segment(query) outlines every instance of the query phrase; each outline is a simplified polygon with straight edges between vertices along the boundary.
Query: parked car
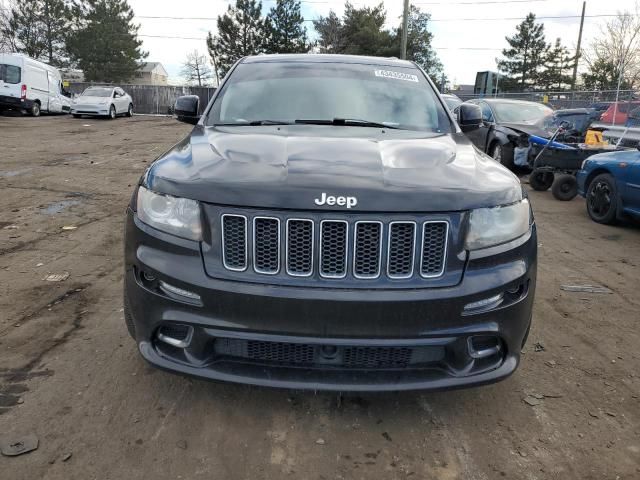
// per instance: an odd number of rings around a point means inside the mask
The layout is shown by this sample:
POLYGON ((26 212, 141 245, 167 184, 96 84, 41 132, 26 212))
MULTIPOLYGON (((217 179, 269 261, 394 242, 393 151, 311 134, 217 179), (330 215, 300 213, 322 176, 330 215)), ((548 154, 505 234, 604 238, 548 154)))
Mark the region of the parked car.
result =
POLYGON ((598 223, 611 224, 626 217, 633 217, 640 220, 640 152, 636 149, 599 154, 592 156, 585 160, 577 176, 579 194, 586 198, 587 211, 591 219, 598 223))
POLYGON ((608 108, 601 116, 600 121, 607 124, 623 125, 626 123, 629 112, 640 106, 640 101, 622 101, 620 102, 612 102, 608 108))
POLYGON ((42 112, 51 113, 69 113, 71 101, 68 97, 68 93, 64 90, 60 72, 55 68, 21 54, 0 54, 0 110, 16 110, 25 112, 36 117, 42 112))
POLYGON ((522 133, 544 136, 549 134, 542 127, 542 122, 553 114, 553 109, 539 103, 519 100, 510 100, 499 98, 470 99, 467 103, 477 105, 481 108, 483 123, 479 129, 471 131, 467 135, 477 148, 491 156, 497 161, 509 168, 514 167, 514 149, 518 144, 522 133))
POLYGON ((93 86, 86 89, 81 95, 74 99, 71 109, 71 112, 75 119, 84 115, 93 116, 102 116, 114 119, 119 115, 133 116, 133 102, 131 96, 124 92, 122 88, 118 87, 104 86, 93 86))
POLYGON ((453 94, 441 94, 442 99, 446 102, 445 103, 451 112, 454 112, 457 107, 464 102, 460 99, 460 98, 453 94))
POLYGON ((124 313, 126 324, 144 359, 160 368, 205 378, 279 387, 337 391, 429 389, 478 385, 503 379, 516 369, 531 321, 536 279, 537 233, 530 205, 517 177, 475 148, 462 133, 480 126, 481 111, 475 104, 460 105, 457 124, 428 77, 415 63, 391 58, 338 55, 264 55, 241 58, 227 75, 200 118, 198 96, 179 97, 175 110, 178 119, 195 125, 191 133, 150 165, 136 188, 126 215, 124 313))

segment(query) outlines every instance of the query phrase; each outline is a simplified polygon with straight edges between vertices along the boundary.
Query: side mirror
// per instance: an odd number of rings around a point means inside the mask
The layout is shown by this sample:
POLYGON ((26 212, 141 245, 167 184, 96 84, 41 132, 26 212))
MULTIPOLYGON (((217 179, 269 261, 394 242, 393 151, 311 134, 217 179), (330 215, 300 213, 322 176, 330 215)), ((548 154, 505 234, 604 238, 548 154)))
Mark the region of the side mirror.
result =
POLYGON ((193 125, 197 124, 200 118, 198 113, 199 109, 199 97, 196 95, 179 96, 175 103, 174 113, 177 120, 186 123, 193 124, 193 125))
POLYGON ((458 123, 461 129, 465 133, 476 130, 483 125, 482 114, 482 110, 478 105, 467 103, 463 103, 458 107, 457 116, 458 123))

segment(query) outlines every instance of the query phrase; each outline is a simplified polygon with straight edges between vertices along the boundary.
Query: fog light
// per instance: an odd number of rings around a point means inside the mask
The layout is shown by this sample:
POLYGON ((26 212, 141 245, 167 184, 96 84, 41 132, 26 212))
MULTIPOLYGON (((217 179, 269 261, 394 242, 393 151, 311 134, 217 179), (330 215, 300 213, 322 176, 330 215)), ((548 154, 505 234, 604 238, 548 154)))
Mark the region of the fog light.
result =
POLYGON ((144 273, 142 275, 144 280, 148 282, 153 282, 157 279, 153 275, 146 272, 142 272, 144 273))
POLYGON ((193 334, 193 327, 187 325, 173 324, 162 325, 157 335, 158 340, 178 348, 185 348, 190 344, 193 334))
POLYGON ((495 308, 501 304, 503 300, 503 293, 500 293, 491 297, 477 301, 467 304, 464 308, 464 312, 470 312, 482 310, 487 310, 495 308))
POLYGON ((163 281, 159 281, 159 288, 166 292, 164 293, 168 293, 187 298, 191 300, 200 302, 201 298, 198 294, 176 287, 169 284, 163 281))

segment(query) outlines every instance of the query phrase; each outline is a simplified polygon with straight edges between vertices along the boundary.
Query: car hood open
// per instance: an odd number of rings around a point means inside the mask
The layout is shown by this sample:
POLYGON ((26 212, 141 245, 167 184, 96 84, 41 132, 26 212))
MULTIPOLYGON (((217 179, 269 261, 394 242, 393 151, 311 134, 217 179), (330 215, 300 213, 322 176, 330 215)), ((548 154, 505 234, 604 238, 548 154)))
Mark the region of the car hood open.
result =
POLYGON ((210 127, 196 126, 190 135, 156 160, 145 173, 141 183, 154 191, 216 204, 252 207, 305 210, 313 209, 344 210, 344 206, 317 206, 313 201, 322 194, 357 197, 355 211, 408 212, 456 211, 512 203, 521 199, 523 195, 519 180, 511 172, 474 148, 464 134, 440 135, 428 133, 339 126, 285 125, 253 127, 210 127))

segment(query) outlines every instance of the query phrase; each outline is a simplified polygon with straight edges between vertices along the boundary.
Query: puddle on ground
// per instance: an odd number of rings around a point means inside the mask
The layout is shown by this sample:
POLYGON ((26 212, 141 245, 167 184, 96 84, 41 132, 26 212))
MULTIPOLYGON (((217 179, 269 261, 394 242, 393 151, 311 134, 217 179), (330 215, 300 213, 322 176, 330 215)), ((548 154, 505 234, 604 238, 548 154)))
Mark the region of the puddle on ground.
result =
POLYGON ((20 175, 28 172, 32 169, 30 168, 26 168, 28 169, 16 170, 14 171, 0 172, 0 177, 7 178, 8 178, 20 175))
POLYGON ((59 213, 69 207, 80 204, 81 202, 77 200, 62 200, 64 201, 55 202, 40 210, 40 213, 47 215, 51 215, 59 213))

